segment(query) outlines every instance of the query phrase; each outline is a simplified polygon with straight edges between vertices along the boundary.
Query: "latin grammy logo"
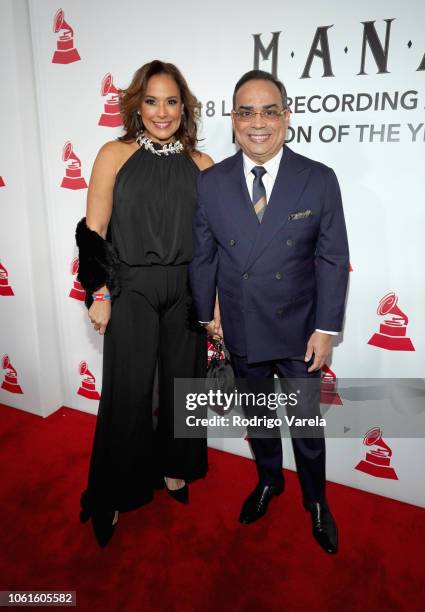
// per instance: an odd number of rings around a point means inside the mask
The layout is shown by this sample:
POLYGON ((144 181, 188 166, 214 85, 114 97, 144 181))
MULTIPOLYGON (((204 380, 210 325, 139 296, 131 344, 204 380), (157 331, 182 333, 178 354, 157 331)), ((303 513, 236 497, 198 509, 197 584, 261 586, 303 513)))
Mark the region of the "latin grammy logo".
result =
POLYGON ((86 362, 82 361, 79 366, 79 373, 83 378, 80 387, 77 392, 77 394, 91 400, 99 400, 100 396, 96 389, 95 384, 96 381, 94 376, 89 370, 86 362))
POLYGON ((334 372, 325 364, 324 364, 321 369, 320 397, 320 403, 322 404, 343 405, 341 398, 337 391, 336 384, 337 378, 334 372))
POLYGON ((61 187, 73 190, 88 188, 86 182, 81 173, 81 160, 77 157, 73 151, 73 147, 70 141, 67 141, 64 145, 62 155, 63 162, 68 162, 66 168, 66 173, 62 180, 61 187))
MULTIPOLYGON (((78 280, 74 279, 72 288, 69 294, 69 297, 77 300, 84 301, 85 297, 85 291, 81 285, 78 280)), ((79 260, 76 256, 72 261, 71 266, 71 275, 76 276, 79 269, 79 260)))
POLYGON ((55 51, 52 59, 52 63, 63 64, 68 64, 80 60, 81 58, 78 52, 74 46, 74 32, 70 25, 65 21, 63 9, 59 9, 56 13, 53 20, 53 32, 58 33, 62 31, 56 43, 56 51, 55 51))
POLYGON ((8 273, 0 261, 0 296, 12 296, 15 294, 14 293, 8 282, 8 273))
POLYGON ((18 383, 17 377, 17 373, 16 369, 12 365, 8 355, 4 355, 2 359, 2 369, 7 371, 6 372, 4 379, 1 385, 1 388, 11 393, 18 394, 23 394, 22 389, 18 383))
POLYGON ((0 175, 0 187, 5 187, 5 184, 3 179, 0 175))
POLYGON ((104 113, 101 114, 98 125, 109 127, 118 127, 122 125, 122 118, 120 113, 119 98, 119 90, 114 86, 112 74, 108 73, 102 78, 101 90, 101 94, 103 97, 107 96, 104 105, 104 113))
POLYGON ((375 477, 398 480, 395 470, 390 465, 392 451, 382 439, 382 431, 380 427, 372 427, 366 434, 363 440, 364 446, 376 446, 373 450, 367 451, 365 460, 361 460, 355 467, 355 469, 375 477))
POLYGON ((371 345, 388 350, 407 351, 415 351, 412 341, 406 335, 407 331, 408 317, 397 305, 398 299, 394 292, 390 292, 382 298, 378 306, 377 314, 381 316, 389 315, 393 315, 380 324, 379 332, 374 334, 367 343, 371 345))

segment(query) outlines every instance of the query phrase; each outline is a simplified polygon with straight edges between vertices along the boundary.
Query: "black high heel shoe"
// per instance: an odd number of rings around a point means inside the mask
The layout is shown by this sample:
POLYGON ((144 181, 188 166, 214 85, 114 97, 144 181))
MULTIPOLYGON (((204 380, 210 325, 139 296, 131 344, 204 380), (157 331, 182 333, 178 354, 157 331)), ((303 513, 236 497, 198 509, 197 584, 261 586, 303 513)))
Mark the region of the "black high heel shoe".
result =
POLYGON ((79 516, 79 519, 82 524, 86 523, 90 518, 92 516, 87 503, 86 500, 85 492, 84 491, 81 495, 80 500, 80 504, 81 508, 79 516))
POLYGON ((91 511, 84 491, 81 496, 80 501, 81 508, 79 517, 82 524, 86 523, 91 517, 93 530, 97 541, 103 549, 109 542, 114 532, 119 517, 115 515, 115 511, 91 511), (115 517, 117 519, 114 524, 115 517))
POLYGON ((156 476, 154 481, 154 485, 153 485, 155 490, 162 490, 165 486, 165 482, 163 477, 161 476, 156 476))
POLYGON ((91 516, 90 512, 86 509, 82 509, 80 512, 79 517, 81 523, 83 524, 87 522, 90 518, 91 516))
POLYGON ((107 546, 115 530, 118 520, 113 522, 116 517, 115 511, 107 511, 105 512, 94 512, 91 517, 93 530, 97 541, 100 547, 103 548, 107 546))
POLYGON ((169 489, 166 485, 166 481, 165 483, 166 489, 168 494, 174 499, 179 502, 183 504, 188 504, 189 502, 189 491, 187 483, 184 484, 184 486, 178 489, 174 490, 169 489))

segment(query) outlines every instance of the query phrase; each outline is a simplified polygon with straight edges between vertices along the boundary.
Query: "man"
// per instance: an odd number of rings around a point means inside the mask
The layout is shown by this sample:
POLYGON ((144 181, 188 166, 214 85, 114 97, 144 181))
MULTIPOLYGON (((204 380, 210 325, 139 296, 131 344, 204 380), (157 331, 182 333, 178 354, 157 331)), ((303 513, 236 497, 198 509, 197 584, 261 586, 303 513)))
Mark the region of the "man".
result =
MULTIPOLYGON (((190 271, 193 297, 200 321, 206 322, 207 331, 212 335, 221 333, 220 320, 214 314, 215 297, 218 293, 223 333, 237 379, 271 379, 276 371, 283 378, 309 379, 318 382, 320 370, 331 350, 332 339, 342 328, 349 264, 347 237, 338 181, 331 168, 295 153, 284 144, 290 114, 284 85, 267 72, 255 70, 247 73, 236 84, 233 99, 232 123, 236 139, 242 151, 201 173, 199 180, 199 199, 194 224, 194 254, 190 271)), ((314 536, 324 550, 332 554, 338 550, 337 529, 325 497, 325 442, 323 437, 292 438, 296 463, 306 507, 311 513, 314 536)), ((266 513, 271 499, 282 492, 284 483, 282 472, 282 444, 279 438, 250 438, 260 480, 241 508, 240 522, 247 524, 259 519, 266 513)), ((302 406, 303 416, 319 415, 319 398, 314 402, 302 406)))

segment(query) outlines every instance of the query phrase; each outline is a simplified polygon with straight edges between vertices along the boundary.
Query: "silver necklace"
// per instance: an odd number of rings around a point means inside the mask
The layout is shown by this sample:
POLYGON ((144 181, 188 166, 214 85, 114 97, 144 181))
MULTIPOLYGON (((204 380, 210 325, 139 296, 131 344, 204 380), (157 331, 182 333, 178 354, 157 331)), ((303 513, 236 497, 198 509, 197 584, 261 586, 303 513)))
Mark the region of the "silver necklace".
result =
POLYGON ((156 149, 153 145, 153 143, 151 139, 145 136, 143 131, 140 131, 136 137, 136 141, 140 147, 145 149, 158 156, 174 154, 182 152, 184 148, 181 142, 178 139, 174 142, 163 145, 162 149, 156 149))

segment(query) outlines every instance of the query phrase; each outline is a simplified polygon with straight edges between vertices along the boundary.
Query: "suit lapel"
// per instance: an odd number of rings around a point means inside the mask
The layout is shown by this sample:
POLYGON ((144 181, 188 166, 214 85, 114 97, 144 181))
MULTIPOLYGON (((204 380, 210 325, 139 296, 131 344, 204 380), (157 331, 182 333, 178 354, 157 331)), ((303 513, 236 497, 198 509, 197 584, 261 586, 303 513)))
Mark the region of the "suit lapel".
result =
POLYGON ((259 223, 248 190, 245 178, 243 163, 242 151, 238 151, 234 157, 234 161, 229 168, 224 178, 224 186, 226 197, 229 201, 229 206, 228 213, 232 213, 239 227, 243 234, 247 235, 253 243, 259 230, 259 223))
MULTIPOLYGON (((279 232, 288 220, 288 216, 296 207, 298 201, 301 196, 306 184, 310 172, 309 168, 305 165, 303 158, 294 153, 285 145, 283 149, 282 157, 270 199, 267 206, 261 223, 257 229, 257 233, 255 241, 245 265, 245 269, 248 269, 253 262, 258 258, 273 238, 277 232, 279 232)), ((244 180, 243 170, 242 175, 244 180)))

